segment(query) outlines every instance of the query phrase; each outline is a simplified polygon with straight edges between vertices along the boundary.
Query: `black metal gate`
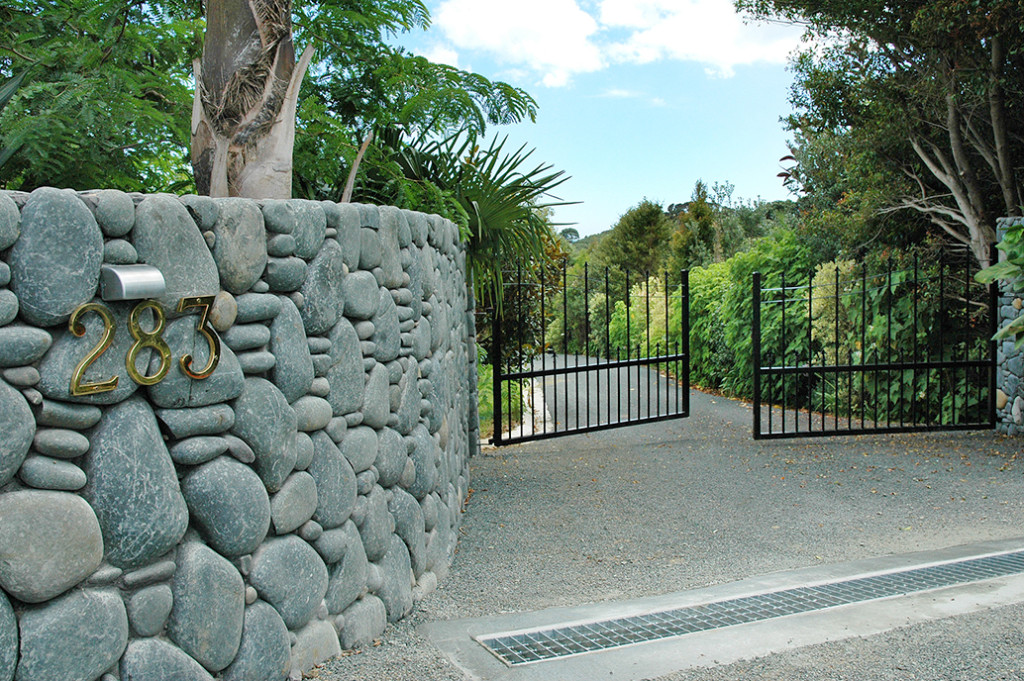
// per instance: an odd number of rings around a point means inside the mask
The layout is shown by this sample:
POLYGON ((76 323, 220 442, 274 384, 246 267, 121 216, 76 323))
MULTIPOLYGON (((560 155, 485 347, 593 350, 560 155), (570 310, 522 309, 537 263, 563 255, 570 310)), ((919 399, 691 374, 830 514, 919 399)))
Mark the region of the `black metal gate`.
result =
POLYGON ((494 444, 502 445, 682 417, 689 415, 689 305, 688 272, 639 274, 621 270, 520 265, 505 272, 503 312, 493 320, 492 341, 494 444))
POLYGON ((890 261, 871 272, 865 263, 833 262, 801 277, 754 273, 753 284, 754 439, 914 431, 983 429, 995 426, 995 362, 996 288, 975 282, 970 253, 964 252, 920 262, 917 255, 899 262, 890 261))

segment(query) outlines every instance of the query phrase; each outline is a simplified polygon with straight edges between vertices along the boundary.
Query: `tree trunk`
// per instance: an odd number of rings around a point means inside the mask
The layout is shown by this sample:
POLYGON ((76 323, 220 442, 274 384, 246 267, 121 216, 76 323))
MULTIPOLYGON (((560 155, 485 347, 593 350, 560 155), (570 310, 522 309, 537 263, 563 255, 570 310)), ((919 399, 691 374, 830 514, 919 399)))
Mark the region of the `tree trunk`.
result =
POLYGON ((292 164, 296 110, 299 87, 312 54, 308 47, 296 65, 291 33, 291 6, 289 0, 208 0, 207 28, 202 59, 193 63, 197 85, 193 109, 191 157, 198 193, 217 197, 234 196, 250 198, 291 198, 292 164))
POLYGON ((1021 215, 1020 196, 1010 156, 1005 114, 1005 97, 1002 84, 1005 58, 1005 50, 1002 36, 994 36, 991 40, 991 62, 989 96, 990 114, 996 154, 998 161, 998 180, 1002 193, 1005 211, 1007 216, 1021 215))

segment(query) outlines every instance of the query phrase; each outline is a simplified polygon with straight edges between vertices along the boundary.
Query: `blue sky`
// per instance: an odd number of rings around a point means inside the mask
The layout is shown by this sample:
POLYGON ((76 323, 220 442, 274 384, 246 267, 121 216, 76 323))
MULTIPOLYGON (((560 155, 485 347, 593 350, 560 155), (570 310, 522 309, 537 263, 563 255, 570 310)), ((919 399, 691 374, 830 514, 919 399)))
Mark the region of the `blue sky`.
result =
POLYGON ((572 176, 557 192, 562 199, 583 203, 556 209, 556 221, 573 223, 583 236, 611 228, 621 214, 646 197, 666 205, 689 200, 695 180, 735 184, 734 198, 788 198, 777 175, 788 137, 778 119, 791 111, 787 99, 792 76, 785 70, 786 58, 799 44, 800 31, 793 27, 749 24, 736 14, 728 0, 426 0, 434 22, 428 32, 402 36, 401 42, 416 53, 525 88, 539 103, 538 121, 491 131, 509 135, 509 143, 536 149, 530 161, 550 163, 572 176))

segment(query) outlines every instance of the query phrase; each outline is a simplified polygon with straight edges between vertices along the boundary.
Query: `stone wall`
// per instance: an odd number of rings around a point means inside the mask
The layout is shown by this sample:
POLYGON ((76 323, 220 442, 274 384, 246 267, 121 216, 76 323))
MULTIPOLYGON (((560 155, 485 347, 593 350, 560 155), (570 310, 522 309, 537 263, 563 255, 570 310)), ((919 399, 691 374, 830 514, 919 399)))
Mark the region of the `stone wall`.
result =
MULTIPOLYGON (((1010 435, 1024 434, 1024 354, 1014 349, 1014 339, 999 341, 997 349, 997 413, 997 430, 1010 435)), ((1000 329, 1021 315, 1021 311, 1024 306, 1024 292, 1013 292, 1004 281, 1000 286, 998 306, 998 323, 1000 329)), ((1021 222, 1021 218, 1000 218, 997 223, 997 240, 1001 240, 1010 225, 1021 222)), ((1000 250, 1000 257, 1005 258, 1000 250)))
POLYGON ((291 677, 344 649, 366 644, 409 611, 448 571, 467 488, 467 460, 477 442, 474 328, 465 278, 465 253, 452 222, 394 208, 330 203, 130 195, 110 190, 83 193, 46 188, 27 194, 0 191, 0 681, 211 679, 254 681, 291 677), (164 329, 152 304, 103 300, 98 284, 103 264, 146 263, 160 269, 166 282, 164 329), (221 343, 220 361, 206 379, 187 376, 181 358, 195 375, 208 368, 215 338, 221 343), (85 360, 78 393, 71 394, 72 377, 85 360), (180 299, 214 295, 198 302, 177 311, 180 299), (106 325, 115 333, 108 348, 99 343, 106 325), (72 315, 85 330, 81 338, 68 328, 72 315))

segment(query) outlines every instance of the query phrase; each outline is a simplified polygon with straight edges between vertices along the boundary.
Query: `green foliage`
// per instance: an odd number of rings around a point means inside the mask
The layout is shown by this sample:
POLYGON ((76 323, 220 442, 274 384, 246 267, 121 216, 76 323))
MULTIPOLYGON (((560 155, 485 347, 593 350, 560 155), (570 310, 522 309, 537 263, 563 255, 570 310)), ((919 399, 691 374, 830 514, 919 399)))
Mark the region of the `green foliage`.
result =
POLYGON ((198 2, 126 3, 112 0, 48 3, 14 0, 0 8, 0 79, 17 73, 29 75, 0 114, 0 148, 17 150, 0 169, 0 186, 12 189, 31 189, 41 185, 89 187, 114 186, 128 190, 155 191, 169 188, 188 179, 184 160, 189 132, 191 58, 198 56, 202 23, 198 2))
MULTIPOLYGON (((996 248, 1006 254, 1006 259, 980 271, 976 276, 977 281, 987 284, 999 280, 1004 282, 1010 290, 1014 292, 1024 290, 1024 222, 1017 221, 1008 227, 1002 239, 996 248)), ((997 332, 993 339, 1000 340, 1014 337, 1016 350, 1024 347, 1024 316, 1019 316, 997 332)))
POLYGON ((622 215, 610 233, 606 235, 597 247, 594 254, 594 261, 597 265, 638 272, 656 272, 663 268, 667 254, 666 246, 669 236, 669 222, 661 206, 655 202, 645 199, 622 215))

